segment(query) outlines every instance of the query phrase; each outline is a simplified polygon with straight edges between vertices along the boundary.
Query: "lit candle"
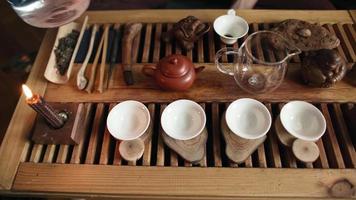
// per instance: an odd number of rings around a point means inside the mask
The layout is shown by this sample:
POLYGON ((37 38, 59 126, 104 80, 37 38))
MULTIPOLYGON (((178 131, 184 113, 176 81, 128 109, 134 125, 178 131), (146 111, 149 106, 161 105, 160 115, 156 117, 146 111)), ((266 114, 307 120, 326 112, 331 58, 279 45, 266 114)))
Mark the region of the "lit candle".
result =
POLYGON ((47 103, 46 103, 42 97, 36 94, 33 94, 29 87, 23 84, 22 87, 24 93, 26 97, 26 103, 31 107, 39 114, 54 128, 58 128, 62 127, 65 121, 65 120, 62 116, 55 112, 55 110, 47 103))

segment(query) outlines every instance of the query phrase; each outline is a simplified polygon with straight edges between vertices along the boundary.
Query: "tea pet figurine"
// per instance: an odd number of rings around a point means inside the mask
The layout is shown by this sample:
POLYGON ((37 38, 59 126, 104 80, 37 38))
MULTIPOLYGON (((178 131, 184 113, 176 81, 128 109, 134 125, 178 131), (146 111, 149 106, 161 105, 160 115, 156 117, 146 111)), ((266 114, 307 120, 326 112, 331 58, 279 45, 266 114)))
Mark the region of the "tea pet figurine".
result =
POLYGON ((182 55, 177 54, 173 54, 162 58, 156 66, 152 65, 145 65, 142 70, 145 75, 154 77, 157 84, 162 88, 166 90, 184 91, 190 88, 193 84, 196 78, 196 74, 202 71, 206 67, 202 66, 195 68, 193 62, 186 57, 182 55))
POLYGON ((301 70, 303 79, 306 84, 317 87, 327 88, 335 85, 338 81, 342 80, 346 73, 347 69, 345 60, 341 57, 337 51, 333 50, 325 49, 321 49, 323 50, 314 51, 306 53, 305 57, 302 58, 302 65, 301 70))
POLYGON ((162 34, 162 37, 163 41, 167 42, 171 41, 172 38, 176 39, 180 46, 186 50, 191 50, 194 46, 194 42, 196 41, 202 36, 209 31, 210 27, 209 25, 205 24, 195 17, 193 16, 189 16, 185 18, 174 24, 173 28, 167 32, 162 34))

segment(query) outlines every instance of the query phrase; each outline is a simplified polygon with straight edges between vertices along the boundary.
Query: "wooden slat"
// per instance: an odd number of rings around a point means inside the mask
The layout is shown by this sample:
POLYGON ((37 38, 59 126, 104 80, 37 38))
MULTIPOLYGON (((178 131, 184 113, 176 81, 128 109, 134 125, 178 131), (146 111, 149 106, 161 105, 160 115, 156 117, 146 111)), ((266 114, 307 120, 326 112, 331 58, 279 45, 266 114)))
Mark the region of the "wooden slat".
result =
MULTIPOLYGON (((209 47, 209 62, 215 62, 215 51, 214 32, 213 28, 210 28, 210 29, 208 33, 209 47)), ((211 25, 212 27, 212 24, 211 25)))
MULTIPOLYGON (((174 10, 168 9, 160 10, 155 9, 151 10, 137 10, 103 11, 92 11, 86 12, 83 16, 88 15, 91 23, 120 23, 135 22, 148 23, 163 22, 161 21, 174 23, 181 19, 193 14, 196 17, 205 22, 213 22, 215 18, 226 13, 226 9, 194 9, 196 10, 186 9, 174 10)), ((321 10, 317 11, 303 10, 272 10, 274 9, 262 10, 255 9, 252 11, 246 8, 246 10, 237 10, 238 15, 242 17, 247 21, 251 23, 278 22, 289 18, 305 20, 311 22, 336 23, 354 23, 347 10, 321 10)), ((78 21, 83 21, 85 17, 81 17, 78 21)))
MULTIPOLYGON (((157 153, 156 166, 164 166, 164 147, 163 140, 161 134, 163 133, 163 129, 160 123, 159 127, 160 127, 159 129, 157 145, 157 153)), ((160 116, 161 116, 163 111, 167 105, 162 103, 160 111, 160 116)), ((157 118, 160 119, 160 118, 161 117, 157 118)))
MULTIPOLYGON (((272 161, 273 167, 277 168, 281 168, 282 167, 280 154, 279 150, 278 143, 274 127, 274 123, 273 121, 272 126, 267 136, 267 139, 269 143, 269 147, 270 149, 269 151, 271 154, 272 161)), ((271 114, 272 116, 272 108, 270 103, 267 103, 266 106, 271 114)))
POLYGON ((147 24, 146 27, 145 38, 143 50, 142 62, 145 63, 147 63, 149 60, 149 56, 151 41, 152 25, 153 24, 147 24))
POLYGON ((349 35, 349 40, 351 43, 351 48, 352 46, 355 53, 356 51, 356 31, 354 27, 353 28, 353 24, 345 24, 343 25, 344 27, 347 31, 348 37, 349 35))
POLYGON ((142 28, 137 34, 133 41, 132 46, 132 63, 136 63, 138 62, 138 58, 139 48, 141 40, 141 36, 142 28))
POLYGON ((197 42, 198 57, 198 61, 199 63, 203 63, 204 61, 204 37, 201 37, 197 42))
POLYGON ((148 126, 148 131, 150 131, 151 137, 147 140, 145 142, 145 147, 143 157, 143 165, 145 166, 149 166, 151 161, 151 157, 152 141, 152 137, 154 129, 155 110, 155 104, 150 104, 148 105, 148 109, 150 112, 151 119, 150 124, 149 128, 148 126))
POLYGON ((99 81, 97 89, 101 94, 104 90, 105 79, 107 79, 106 74, 107 76, 107 66, 106 64, 107 60, 107 56, 108 44, 109 34, 110 24, 105 24, 104 27, 103 38, 104 36, 103 42, 102 53, 100 66, 99 71, 99 81))
POLYGON ((324 116, 326 120, 327 126, 326 132, 324 137, 323 138, 323 142, 328 155, 329 155, 328 158, 330 167, 337 168, 345 168, 345 166, 336 136, 335 133, 331 119, 327 106, 327 104, 323 103, 321 105, 321 109, 324 116))
MULTIPOLYGON (((330 32, 336 36, 336 33, 331 24, 326 24, 322 26, 326 28, 330 31, 330 32)), ((346 60, 347 58, 341 45, 340 44, 337 48, 338 51, 342 57, 346 60)))
POLYGON ((316 165, 319 165, 320 168, 324 168, 325 169, 329 168, 329 166, 326 154, 322 140, 323 139, 319 139, 316 143, 319 149, 320 153, 319 157, 316 162, 316 165))
MULTIPOLYGON (((267 56, 267 59, 271 62, 275 62, 276 60, 276 58, 273 52, 274 51, 269 50, 271 49, 266 49, 267 53, 266 58, 267 56)), ((266 23, 263 23, 263 27, 266 31, 267 30, 270 28, 270 24, 266 23)))
POLYGON ((350 41, 347 36, 343 27, 342 24, 338 23, 339 24, 334 24, 333 26, 337 33, 338 37, 341 41, 340 40, 342 48, 343 46, 344 52, 348 57, 347 56, 349 62, 356 62, 356 56, 353 48, 350 41))
POLYGON ((161 41, 162 25, 163 24, 159 23, 157 25, 156 23, 156 28, 155 32, 154 43, 153 60, 153 63, 157 63, 160 59, 160 51, 161 41))
MULTIPOLYGON (((203 167, 207 167, 207 143, 205 146, 205 155, 201 161, 199 163, 200 166, 203 167)), ((200 103, 200 105, 204 110, 205 112, 205 107, 206 109, 205 103, 200 103)))
MULTIPOLYGON (((19 99, 15 110, 7 129, 1 145, 0 146, 0 188, 9 190, 13 182, 21 156, 27 153, 29 145, 29 138, 36 114, 25 102, 25 97, 23 94, 19 99), (23 123, 25 119, 26 123, 23 123)), ((46 65, 56 36, 56 29, 50 29, 46 33, 35 61, 31 70, 31 72, 26 83, 34 92, 40 95, 44 95, 47 83, 43 76, 46 65)))
POLYGON ((266 168, 267 168, 267 164, 266 159, 265 150, 264 143, 263 143, 258 147, 257 151, 259 164, 259 167, 266 168))
POLYGON ((353 22, 356 23, 356 10, 348 10, 349 13, 351 18, 352 18, 353 22))
MULTIPOLYGON (((99 164, 108 164, 108 162, 110 154, 110 150, 111 136, 106 126, 104 133, 102 145, 101 151, 100 155, 99 164)), ((114 104, 110 104, 109 107, 109 111, 116 105, 114 104)), ((104 120, 106 121, 106 117, 104 120)))
POLYGON ((103 118, 104 109, 104 105, 103 103, 99 103, 97 106, 95 116, 93 123, 92 131, 91 131, 89 143, 85 160, 86 165, 87 164, 94 164, 95 159, 97 151, 99 137, 101 137, 98 135, 103 133, 99 133, 101 124, 102 124, 103 118))
POLYGON ((254 167, 253 166, 252 157, 251 154, 245 161, 245 167, 250 168, 254 167))
POLYGON ((82 123, 80 123, 80 127, 77 128, 78 131, 83 131, 83 135, 84 135, 79 142, 79 144, 74 146, 73 151, 71 158, 70 163, 77 164, 81 163, 82 162, 81 157, 83 153, 84 149, 85 138, 87 137, 88 133, 88 129, 91 124, 90 125, 91 119, 91 115, 93 111, 93 104, 91 103, 87 103, 83 105, 84 107, 84 111, 82 112, 85 112, 82 123))
POLYGON ((54 159, 54 154, 56 147, 56 145, 54 144, 51 144, 47 145, 47 146, 43 160, 43 162, 48 163, 52 163, 54 159))
POLYGON ((43 150, 44 145, 42 144, 34 144, 32 150, 30 158, 30 162, 38 163, 40 160, 41 155, 43 150))
MULTIPOLYGON (((67 157, 68 155, 69 145, 60 145, 56 161, 56 163, 62 164, 66 163, 67 157)), ((77 146, 76 144, 75 146, 77 146)))
POLYGON ((340 140, 339 138, 340 143, 339 143, 343 151, 343 154, 346 158, 344 163, 353 168, 356 168, 356 155, 355 151, 345 120, 339 104, 333 104, 333 108, 335 116, 335 120, 336 120, 339 132, 338 133, 340 140))
POLYGON ((122 160, 119 150, 120 142, 121 142, 120 140, 116 140, 115 150, 114 155, 113 164, 116 165, 121 165, 122 160))
POLYGON ((219 108, 219 104, 217 103, 212 103, 212 118, 213 144, 214 167, 221 167, 222 165, 221 155, 220 140, 220 135, 221 137, 220 131, 221 133, 220 125, 219 108))
POLYGON ((170 152, 170 165, 173 167, 178 167, 178 156, 176 152, 172 150, 170 152))
MULTIPOLYGON (((261 44, 259 40, 256 40, 256 44, 254 45, 252 43, 252 46, 254 46, 256 45, 257 49, 256 50, 256 55, 258 56, 256 56, 259 60, 264 61, 265 61, 265 60, 261 44)), ((258 25, 257 23, 253 23, 252 26, 252 28, 253 32, 257 32, 259 29, 258 25)))
POLYGON ((277 196, 281 196, 286 198, 331 198, 329 191, 329 187, 338 180, 345 179, 354 184, 356 179, 356 174, 354 169, 333 170, 331 169, 262 169, 256 168, 252 169, 212 168, 195 168, 191 167, 187 168, 181 167, 176 168, 164 167, 126 167, 95 165, 73 165, 21 163, 13 188, 14 191, 24 191, 78 193, 125 195, 135 194, 136 195, 157 195, 156 197, 164 195, 185 197, 190 196, 198 196, 202 198, 212 196, 216 198, 249 197, 257 197, 272 198, 277 196))
MULTIPOLYGON (((284 152, 283 152, 288 165, 291 168, 297 168, 297 164, 296 159, 293 154, 291 150, 292 149, 286 148, 288 147, 283 146, 284 152)), ((279 112, 285 104, 286 103, 282 103, 278 104, 279 112)))

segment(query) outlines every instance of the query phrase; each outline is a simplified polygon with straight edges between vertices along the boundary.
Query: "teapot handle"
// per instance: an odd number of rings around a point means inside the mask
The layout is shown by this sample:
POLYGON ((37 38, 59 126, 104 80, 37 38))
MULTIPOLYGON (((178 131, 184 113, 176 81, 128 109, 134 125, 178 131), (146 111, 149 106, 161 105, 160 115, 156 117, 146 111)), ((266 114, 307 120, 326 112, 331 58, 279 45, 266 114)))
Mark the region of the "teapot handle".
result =
POLYGON ((154 76, 154 73, 157 68, 155 67, 157 66, 151 65, 144 65, 142 69, 142 73, 146 75, 147 76, 152 76, 150 77, 154 76))
POLYGON ((226 63, 223 63, 220 61, 222 56, 231 55, 231 54, 235 54, 236 58, 234 58, 234 62, 236 62, 236 60, 239 56, 238 50, 231 47, 226 47, 228 48, 223 48, 219 50, 216 54, 215 59, 215 63, 219 71, 225 74, 227 74, 233 76, 234 76, 234 69, 230 66, 226 66, 226 63))

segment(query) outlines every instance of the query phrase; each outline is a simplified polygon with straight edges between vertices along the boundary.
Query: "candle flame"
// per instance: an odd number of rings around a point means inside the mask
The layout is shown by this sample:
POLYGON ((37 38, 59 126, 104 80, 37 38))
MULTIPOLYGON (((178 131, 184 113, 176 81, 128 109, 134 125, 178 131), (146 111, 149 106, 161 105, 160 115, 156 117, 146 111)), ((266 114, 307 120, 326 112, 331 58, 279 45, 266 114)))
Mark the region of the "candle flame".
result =
POLYGON ((31 99, 33 96, 33 94, 31 90, 27 85, 23 84, 22 87, 24 93, 27 99, 31 99))

